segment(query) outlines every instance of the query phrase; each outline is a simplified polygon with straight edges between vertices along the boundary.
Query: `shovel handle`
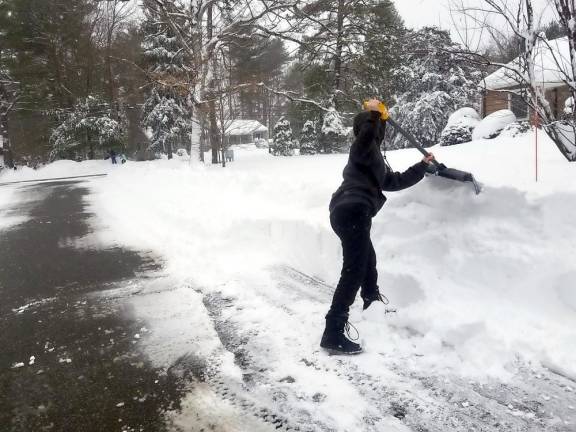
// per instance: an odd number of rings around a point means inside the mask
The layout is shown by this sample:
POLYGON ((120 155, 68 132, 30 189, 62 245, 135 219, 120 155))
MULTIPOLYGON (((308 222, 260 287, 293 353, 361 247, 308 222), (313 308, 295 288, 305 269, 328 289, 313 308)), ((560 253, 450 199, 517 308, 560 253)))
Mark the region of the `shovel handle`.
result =
MULTIPOLYGON (((430 153, 424 149, 420 143, 416 139, 413 135, 404 129, 396 122, 391 118, 386 121, 389 123, 402 135, 406 138, 411 145, 422 153, 426 157, 430 156, 430 153)), ((441 168, 441 164, 434 159, 431 161, 436 167, 441 168)))

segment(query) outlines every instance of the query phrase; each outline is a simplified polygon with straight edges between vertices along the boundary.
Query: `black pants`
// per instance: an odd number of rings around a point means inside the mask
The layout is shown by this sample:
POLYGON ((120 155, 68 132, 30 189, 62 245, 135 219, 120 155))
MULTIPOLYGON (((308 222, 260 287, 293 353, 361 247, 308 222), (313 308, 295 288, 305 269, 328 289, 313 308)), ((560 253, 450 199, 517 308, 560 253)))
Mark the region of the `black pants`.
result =
POLYGON ((350 204, 337 207, 331 212, 330 219, 332 228, 341 240, 343 251, 343 265, 339 282, 335 291, 332 304, 327 316, 348 316, 349 308, 353 303, 360 287, 362 297, 371 296, 378 288, 377 284, 376 255, 370 237, 370 232, 372 221, 372 216, 369 207, 359 204, 350 204))

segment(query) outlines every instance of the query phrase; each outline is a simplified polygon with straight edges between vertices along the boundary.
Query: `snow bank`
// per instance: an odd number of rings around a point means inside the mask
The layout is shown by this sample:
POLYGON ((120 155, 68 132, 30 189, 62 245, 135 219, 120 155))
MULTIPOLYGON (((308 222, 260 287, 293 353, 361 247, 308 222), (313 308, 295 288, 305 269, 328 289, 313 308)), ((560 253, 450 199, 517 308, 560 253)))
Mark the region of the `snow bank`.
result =
POLYGON ((516 122, 516 116, 511 110, 500 110, 489 115, 482 120, 473 131, 473 140, 488 139, 496 137, 509 124, 516 122))
MULTIPOLYGON (((362 313, 357 305, 352 315, 369 353, 365 366, 376 374, 381 368, 382 355, 408 359, 408 367, 426 371, 437 370, 478 377, 489 375, 505 379, 511 366, 517 361, 551 364, 576 376, 576 353, 572 343, 576 335, 576 307, 572 282, 576 276, 573 260, 576 231, 571 208, 575 198, 574 166, 567 163, 549 140, 540 135, 540 183, 533 183, 533 134, 521 138, 482 140, 463 146, 433 149, 439 160, 450 166, 474 172, 485 187, 483 194, 475 196, 470 185, 457 184, 441 178, 429 178, 407 191, 389 195, 389 201, 373 223, 373 240, 379 259, 380 286, 400 312, 394 317, 362 313)), ((236 298, 245 308, 235 316, 249 328, 269 335, 269 352, 297 358, 303 351, 316 350, 329 297, 315 303, 302 298, 295 300, 275 284, 269 269, 278 264, 288 265, 335 284, 339 275, 341 255, 339 242, 329 227, 327 207, 330 196, 339 184, 346 155, 287 158, 272 158, 265 150, 237 151, 236 161, 227 168, 198 166, 193 168, 177 160, 134 163, 93 184, 92 207, 103 230, 101 240, 156 252, 166 259, 166 271, 181 282, 236 298), (297 311, 287 315, 281 307, 297 303, 297 311)), ((420 158, 415 149, 387 152, 391 164, 400 171, 420 158)))
POLYGON ((25 166, 20 167, 16 170, 4 170, 0 172, 0 183, 17 181, 38 180, 65 177, 101 174, 110 172, 114 169, 120 169, 121 164, 116 165, 112 165, 110 160, 96 160, 77 162, 69 160, 59 160, 36 170, 25 166))
POLYGON ((464 107, 454 112, 449 118, 447 123, 447 127, 451 126, 460 125, 465 126, 471 129, 475 128, 481 120, 479 114, 472 108, 468 107, 464 107))

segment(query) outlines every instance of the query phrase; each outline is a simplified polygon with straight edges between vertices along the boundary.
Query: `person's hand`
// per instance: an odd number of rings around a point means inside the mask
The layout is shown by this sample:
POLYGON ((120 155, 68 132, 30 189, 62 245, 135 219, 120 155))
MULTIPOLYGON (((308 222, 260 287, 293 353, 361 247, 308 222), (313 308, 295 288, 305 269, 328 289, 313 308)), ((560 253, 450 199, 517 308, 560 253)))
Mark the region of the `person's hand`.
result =
POLYGON ((435 160, 435 156, 431 153, 429 153, 428 156, 424 157, 422 161, 428 164, 431 164, 433 160, 434 162, 435 160))

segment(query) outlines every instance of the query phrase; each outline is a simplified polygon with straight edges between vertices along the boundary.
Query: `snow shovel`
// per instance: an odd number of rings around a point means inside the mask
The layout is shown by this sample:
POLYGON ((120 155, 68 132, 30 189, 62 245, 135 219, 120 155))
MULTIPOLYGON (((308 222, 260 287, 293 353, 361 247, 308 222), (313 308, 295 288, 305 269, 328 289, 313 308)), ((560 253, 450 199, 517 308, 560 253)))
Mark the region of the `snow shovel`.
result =
MULTIPOLYGON (((435 167, 434 174, 435 175, 453 180, 463 182, 470 182, 473 184, 476 194, 481 193, 481 187, 474 177, 473 174, 455 169, 446 167, 445 165, 433 159, 434 169, 435 167)), ((407 139, 412 146, 418 150, 425 156, 429 156, 429 154, 415 138, 415 137, 398 125, 395 121, 390 118, 387 121, 403 136, 407 139)))

